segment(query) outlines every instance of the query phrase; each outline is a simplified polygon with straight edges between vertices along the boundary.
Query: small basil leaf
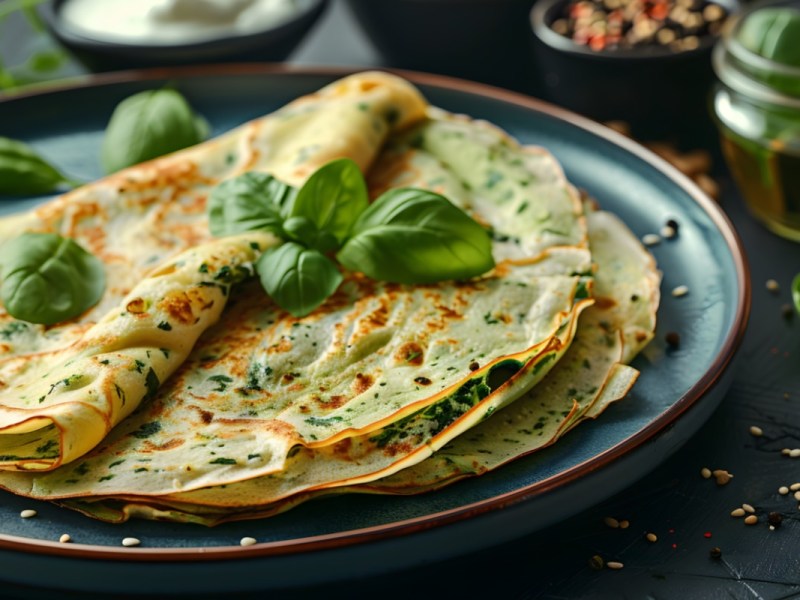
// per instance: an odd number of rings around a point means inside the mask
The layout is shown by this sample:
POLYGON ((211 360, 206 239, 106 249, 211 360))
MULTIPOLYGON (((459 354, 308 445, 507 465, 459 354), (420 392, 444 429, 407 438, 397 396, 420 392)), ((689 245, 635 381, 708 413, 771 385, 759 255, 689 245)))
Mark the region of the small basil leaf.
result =
POLYGON ((70 180, 43 159, 29 146, 22 142, 4 137, 0 137, 0 194, 19 195, 30 195, 50 193, 62 184, 75 185, 78 183, 70 180))
POLYGON ((410 284, 432 283, 445 280, 470 278, 484 273, 494 267, 490 237, 483 227, 442 196, 428 191, 410 188, 401 188, 385 193, 363 212, 353 227, 352 236, 338 253, 337 258, 348 269, 362 272, 373 279, 410 284))
POLYGON ((326 164, 313 173, 299 191, 288 212, 288 216, 304 216, 312 220, 320 231, 328 231, 334 235, 340 244, 346 239, 355 220, 368 207, 368 197, 366 183, 362 174, 356 163, 349 159, 339 159, 326 164))
POLYGON ((25 233, 3 244, 0 250, 0 297, 6 310, 15 318, 26 321, 49 325, 76 317, 99 301, 105 288, 104 264, 74 241, 56 234, 42 233, 25 233))
POLYGON ((314 223, 306 217, 299 216, 289 217, 283 224, 284 231, 289 238, 308 246, 313 246, 319 233, 314 223))
POLYGON ((270 175, 256 172, 249 172, 235 178, 222 182, 213 189, 208 199, 209 222, 211 233, 216 236, 231 235, 256 230, 266 230, 282 236, 281 226, 283 221, 279 208, 294 194, 294 188, 281 182, 270 175))
POLYGON ((336 289, 342 281, 342 276, 334 263, 316 250, 308 249, 294 242, 289 242, 265 252, 255 264, 263 287, 278 305, 296 317, 305 316, 322 304, 336 289))
POLYGON ((106 130, 102 146, 102 164, 106 172, 110 173, 202 142, 208 132, 208 126, 202 119, 198 118, 184 97, 173 89, 161 89, 137 93, 123 100, 115 109, 106 130))

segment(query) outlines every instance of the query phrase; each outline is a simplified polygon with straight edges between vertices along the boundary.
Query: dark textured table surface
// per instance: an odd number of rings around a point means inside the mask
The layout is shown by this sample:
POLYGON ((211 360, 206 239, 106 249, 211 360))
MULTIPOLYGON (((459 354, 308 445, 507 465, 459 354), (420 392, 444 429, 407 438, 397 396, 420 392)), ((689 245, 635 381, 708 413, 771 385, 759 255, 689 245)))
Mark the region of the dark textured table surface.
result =
MULTIPOLYGON (((741 236, 751 269, 752 310, 747 332, 736 362, 733 384, 718 409, 694 437, 653 472, 620 493, 563 522, 501 546, 409 571, 312 589, 290 590, 287 597, 394 596, 420 597, 445 596, 544 599, 636 599, 683 600, 722 598, 775 600, 800 597, 800 510, 796 499, 778 493, 778 487, 800 481, 800 460, 782 455, 781 449, 800 447, 800 318, 785 319, 780 307, 790 302, 790 281, 800 269, 800 246, 771 234, 750 217, 716 153, 715 140, 707 145, 717 158, 714 173, 722 188, 720 203, 741 236), (728 469, 735 477, 723 487, 701 477, 699 471, 704 467, 728 469), (754 506, 760 523, 749 527, 729 513, 744 502, 754 506), (625 563, 623 570, 591 569, 589 559, 595 555, 625 563), (612 529, 603 522, 607 514, 630 520, 628 529, 612 529), (783 516, 782 526, 770 531, 766 515, 774 510, 783 516), (779 283, 779 291, 769 291, 765 284, 771 278, 779 283), (655 544, 644 539, 646 531, 658 535, 655 544), (750 426, 761 427, 763 436, 752 436, 750 426), (711 548, 720 548, 721 556, 711 557, 711 548)), ((291 59, 292 64, 378 66, 384 65, 341 2, 337 0, 291 59)), ((17 61, 33 48, 21 28, 0 30, 0 49, 17 61)), ((52 593, 12 586, 0 587, 0 598, 53 598, 52 593)), ((81 69, 67 65, 53 76, 77 74, 81 69)), ((528 93, 527 83, 510 81, 507 86, 528 93)))

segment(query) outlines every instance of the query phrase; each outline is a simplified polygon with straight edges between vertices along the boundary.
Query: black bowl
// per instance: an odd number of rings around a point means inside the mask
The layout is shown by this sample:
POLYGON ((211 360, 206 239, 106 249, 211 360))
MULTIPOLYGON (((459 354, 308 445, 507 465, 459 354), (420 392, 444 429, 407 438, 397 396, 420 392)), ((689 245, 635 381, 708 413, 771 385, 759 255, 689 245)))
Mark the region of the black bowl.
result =
POLYGON ((535 0, 347 0, 347 4, 361 28, 377 51, 381 54, 387 66, 456 76, 526 91, 531 75, 532 62, 529 50, 528 14, 535 0))
POLYGON ((298 13, 289 20, 275 26, 253 33, 182 44, 168 44, 160 45, 102 41, 73 30, 60 18, 60 9, 66 0, 51 0, 40 7, 40 13, 51 34, 93 72, 130 68, 182 65, 195 63, 258 61, 281 61, 288 57, 315 24, 328 5, 328 0, 314 0, 307 10, 298 13))
MULTIPOLYGON (((552 102, 601 122, 624 121, 630 126, 633 135, 641 139, 667 139, 685 146, 703 144, 714 138, 715 132, 709 109, 709 95, 714 79, 710 55, 719 36, 709 34, 700 38, 698 46, 692 50, 674 51, 667 47, 650 46, 627 49, 593 50, 553 31, 552 25, 562 14, 570 0, 538 0, 529 15, 533 34, 533 55, 536 63, 541 96, 552 102)), ((713 0, 731 15, 739 11, 740 5, 738 0, 713 0)))

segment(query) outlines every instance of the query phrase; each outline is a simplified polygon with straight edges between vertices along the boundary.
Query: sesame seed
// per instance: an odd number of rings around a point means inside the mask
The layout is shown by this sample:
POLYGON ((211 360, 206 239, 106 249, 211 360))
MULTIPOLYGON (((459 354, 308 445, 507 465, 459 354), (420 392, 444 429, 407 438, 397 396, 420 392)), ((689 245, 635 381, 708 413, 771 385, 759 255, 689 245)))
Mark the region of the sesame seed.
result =
POLYGON ((661 241, 661 237, 656 234, 650 233, 642 236, 642 243, 648 246, 653 246, 659 244, 661 241))
POLYGON ((758 437, 763 435, 763 431, 760 427, 756 426, 751 426, 749 430, 751 434, 752 435, 758 437))
POLYGON ((619 527, 622 529, 626 529, 630 526, 630 522, 627 520, 623 520, 619 521, 619 527))
POLYGON ((800 491, 796 491, 795 493, 794 491, 794 496, 795 500, 796 500, 800 501, 800 491))
POLYGON ((608 527, 615 528, 615 529, 620 527, 620 524, 618 520, 612 517, 604 517, 604 522, 608 527))
POLYGON ((654 543, 656 542, 658 538, 657 538, 656 534, 652 533, 647 533, 645 537, 646 537, 647 541, 654 543))
POLYGON ((744 523, 748 525, 753 525, 758 523, 758 517, 755 515, 749 515, 744 519, 744 523))
POLYGON ((61 543, 68 543, 72 541, 72 539, 70 535, 65 533, 60 536, 59 541, 61 543))
POLYGON ((785 486, 780 486, 782 487, 778 488, 778 493, 782 495, 787 495, 789 492, 789 488, 785 486))
POLYGON ((660 229, 660 234, 663 238, 668 239, 674 238, 677 232, 674 228, 669 225, 666 225, 660 229))
POLYGON ((789 456, 792 458, 800 457, 800 448, 790 449, 789 456))
POLYGON ((673 297, 681 297, 686 295, 690 292, 688 286, 684 285, 681 285, 674 288, 671 293, 673 297))
POLYGON ((122 539, 122 545, 126 547, 132 547, 140 545, 140 540, 136 538, 132 537, 127 537, 122 539))
POLYGON ((20 512, 20 517, 24 519, 32 518, 34 517, 38 514, 36 510, 30 509, 25 509, 20 512))
POLYGON ((755 513, 755 508, 751 505, 746 503, 742 505, 742 507, 746 512, 751 514, 755 513))
POLYGON ((705 479, 709 479, 712 475, 711 470, 705 467, 703 467, 700 472, 701 476, 705 479))
POLYGON ((620 562, 616 561, 610 561, 606 563, 606 565, 609 569, 616 570, 622 569, 624 566, 624 564, 620 562))
POLYGON ((789 488, 791 491, 795 491, 800 490, 800 483, 794 483, 790 485, 789 488))
POLYGON ((780 289, 779 283, 776 280, 772 279, 768 279, 766 282, 766 286, 767 290, 774 293, 779 291, 780 289))
POLYGON ((256 539, 252 537, 243 537, 240 541, 240 545, 244 547, 247 546, 251 546, 257 543, 256 539))
POLYGON ((791 450, 788 448, 784 448, 781 450, 781 454, 784 455, 788 456, 790 454, 791 450))
POLYGON ((745 510, 742 508, 738 508, 731 511, 730 515, 733 517, 743 517, 745 514, 745 510))

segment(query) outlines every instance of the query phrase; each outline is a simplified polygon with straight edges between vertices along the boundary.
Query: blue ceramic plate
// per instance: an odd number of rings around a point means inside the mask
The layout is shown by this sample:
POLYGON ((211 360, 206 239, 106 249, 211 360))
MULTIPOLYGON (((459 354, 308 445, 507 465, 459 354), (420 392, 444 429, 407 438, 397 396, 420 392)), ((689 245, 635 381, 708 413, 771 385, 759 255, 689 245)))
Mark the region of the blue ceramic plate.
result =
MULTIPOLYGON (((738 239, 721 210, 679 173, 636 144, 596 124, 520 95, 454 79, 406 73, 436 106, 492 121, 525 143, 543 145, 557 156, 571 181, 592 194, 603 207, 620 215, 639 236, 658 231, 670 217, 680 223, 679 236, 652 249, 664 276, 657 338, 635 363, 642 373, 630 398, 609 409, 598 421, 583 424, 554 446, 484 476, 467 480, 433 493, 411 497, 348 496, 310 502, 275 518, 213 527, 137 521, 118 526, 101 523, 65 509, 0 493, 0 558, 4 566, 0 579, 26 585, 59 587, 75 591, 142 593, 158 588, 160 594, 258 590, 306 585, 393 571, 459 555, 528 534, 581 511, 629 485, 656 466, 697 431, 727 390, 729 367, 744 331, 749 308, 747 268, 738 239), (668 351, 663 337, 668 330, 681 333, 679 350, 668 351), (139 548, 123 548, 119 542, 128 535, 143 541, 139 548), (669 291, 682 284, 689 287, 689 295, 675 299, 669 291), (258 545, 244 548, 237 544, 243 536, 257 537, 258 545), (21 520, 19 511, 35 507, 40 516, 21 520), (62 533, 69 533, 75 543, 58 544, 62 533), (93 576, 83 575, 88 564, 93 576)), ((103 130, 115 104, 132 93, 170 83, 182 91, 219 133, 266 113, 345 74, 341 71, 287 71, 272 66, 251 66, 142 72, 106 76, 69 88, 0 101, 0 135, 26 140, 71 176, 91 180, 101 175, 98 156, 103 130)), ((0 202, 2 213, 20 210, 42 199, 0 202)))

